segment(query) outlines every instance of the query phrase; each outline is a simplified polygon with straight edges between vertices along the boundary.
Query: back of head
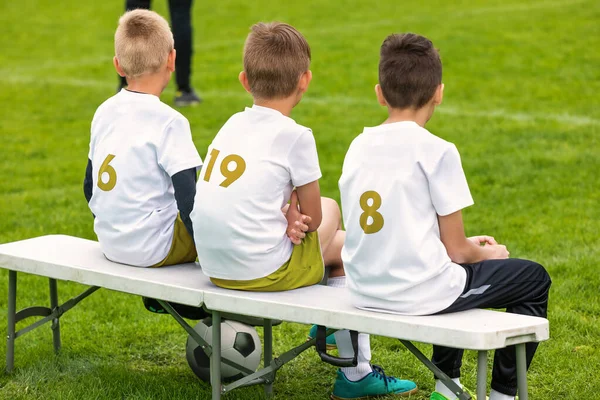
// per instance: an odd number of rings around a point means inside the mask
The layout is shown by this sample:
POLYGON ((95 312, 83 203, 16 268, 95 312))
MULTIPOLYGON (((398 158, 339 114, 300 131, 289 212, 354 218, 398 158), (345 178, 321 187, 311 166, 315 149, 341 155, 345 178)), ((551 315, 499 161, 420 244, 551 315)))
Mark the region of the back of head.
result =
POLYGON ((284 23, 274 22, 270 23, 259 23, 252 26, 251 31, 246 40, 244 51, 244 67, 252 95, 256 98, 263 99, 275 99, 289 97, 296 89, 301 75, 309 69, 311 57, 310 47, 301 33, 291 26, 284 23))
POLYGON ((157 13, 147 10, 137 9, 126 13, 120 18, 118 27, 115 34, 115 54, 123 71, 128 78, 137 78, 145 74, 158 72, 161 67, 166 64, 169 54, 174 48, 173 36, 167 21, 157 13))
POLYGON ((394 34, 387 37, 382 44, 380 52, 379 75, 379 82, 386 101, 390 107, 401 109, 419 109, 426 105, 433 97, 437 88, 441 84, 442 74, 442 64, 438 53, 430 40, 420 35, 409 33, 394 34))

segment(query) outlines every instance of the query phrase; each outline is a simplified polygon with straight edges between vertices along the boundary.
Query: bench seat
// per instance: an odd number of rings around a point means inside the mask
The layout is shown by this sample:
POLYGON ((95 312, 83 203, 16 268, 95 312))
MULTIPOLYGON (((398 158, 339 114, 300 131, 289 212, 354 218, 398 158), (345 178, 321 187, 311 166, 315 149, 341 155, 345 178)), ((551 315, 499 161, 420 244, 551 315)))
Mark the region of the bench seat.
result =
POLYGON ((261 293, 226 290, 214 286, 202 272, 199 264, 194 263, 160 268, 138 268, 111 262, 104 257, 97 242, 64 235, 50 235, 41 237, 0 245, 0 268, 42 276, 57 280, 69 281, 192 306, 204 305, 210 310, 300 323, 324 325, 330 328, 347 329, 409 341, 413 341, 481 351, 486 351, 529 342, 537 342, 549 339, 549 325, 546 319, 478 309, 458 313, 430 316, 406 316, 361 310, 351 305, 349 292, 343 288, 335 288, 319 285, 285 292, 261 293))

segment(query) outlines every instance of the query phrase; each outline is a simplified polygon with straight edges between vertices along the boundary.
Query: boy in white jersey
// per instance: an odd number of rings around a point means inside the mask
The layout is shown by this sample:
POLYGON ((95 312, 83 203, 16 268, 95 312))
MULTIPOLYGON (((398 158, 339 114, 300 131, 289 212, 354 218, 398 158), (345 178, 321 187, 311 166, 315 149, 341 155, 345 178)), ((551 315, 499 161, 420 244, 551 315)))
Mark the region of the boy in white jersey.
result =
MULTIPOLYGON (((465 237, 461 210, 473 204, 458 152, 454 145, 430 133, 424 127, 443 98, 442 65, 437 51, 428 39, 414 34, 390 35, 382 44, 379 68, 379 83, 376 87, 377 101, 388 109, 389 117, 382 125, 364 130, 352 143, 345 158, 340 185, 343 213, 347 234, 342 256, 355 306, 376 311, 415 315, 446 313, 475 308, 506 308, 508 312, 545 317, 551 280, 543 267, 531 261, 508 258, 509 254, 505 246, 499 244, 490 236, 465 237)), ((496 351, 490 400, 514 399, 517 390, 514 346, 496 351)), ((432 362, 459 385, 462 350, 434 346, 432 362)), ((436 400, 456 399, 456 395, 437 379, 436 390, 430 397, 436 400)), ((531 361, 538 344, 530 342, 527 346, 527 366, 531 361)))
MULTIPOLYGON (((204 273, 218 286, 230 289, 260 291, 283 291, 316 284, 322 280, 325 266, 330 268, 329 286, 346 286, 340 254, 344 238, 339 207, 334 200, 321 198, 318 180, 321 176, 315 141, 311 130, 298 124, 289 117, 293 108, 299 103, 311 80, 309 45, 301 34, 291 26, 281 23, 259 24, 253 26, 244 47, 244 68, 239 77, 243 87, 254 97, 254 106, 232 116, 221 129, 209 147, 206 165, 199 178, 192 219, 198 256, 204 273), (307 217, 306 226, 295 225, 303 239, 295 247, 285 233, 299 218, 299 212, 307 217), (282 212, 290 200, 287 216, 282 212)), ((334 392, 338 399, 364 398, 371 395, 414 393, 415 383, 385 376, 380 368, 371 368, 369 343, 359 340, 359 365, 355 368, 344 368, 344 381, 336 381, 334 392)), ((348 331, 342 331, 337 342, 341 357, 353 357, 353 352, 348 331)))
POLYGON ((159 96, 169 81, 174 68, 175 55, 173 36, 167 22, 155 12, 144 10, 133 10, 121 16, 115 35, 115 49, 114 66, 119 74, 128 78, 129 86, 104 102, 97 110, 92 121, 90 146, 84 186, 84 192, 94 216, 94 228, 102 250, 107 258, 113 261, 139 267, 157 267, 195 261, 196 257, 190 214, 195 194, 196 171, 203 163, 193 143, 189 123, 184 116, 159 100, 159 96))

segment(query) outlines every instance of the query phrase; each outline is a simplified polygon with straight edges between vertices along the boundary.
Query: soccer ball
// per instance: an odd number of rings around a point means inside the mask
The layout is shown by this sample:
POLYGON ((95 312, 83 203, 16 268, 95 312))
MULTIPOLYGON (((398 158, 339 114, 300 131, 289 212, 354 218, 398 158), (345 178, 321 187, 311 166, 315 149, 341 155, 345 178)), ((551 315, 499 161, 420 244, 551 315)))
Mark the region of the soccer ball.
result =
MULTIPOLYGON (((234 321, 224 319, 221 323, 221 356, 230 360, 248 369, 254 371, 258 368, 261 358, 262 352, 260 339, 256 331, 253 327, 234 321)), ((202 380, 206 382, 210 382, 210 360, 201 347, 193 340, 191 336, 188 336, 186 347, 186 357, 189 365, 193 372, 202 380)), ((207 342, 212 345, 212 318, 205 318, 196 325, 193 329, 207 342)), ((238 379, 246 375, 246 374, 231 366, 221 363, 221 374, 222 380, 229 381, 238 379)))

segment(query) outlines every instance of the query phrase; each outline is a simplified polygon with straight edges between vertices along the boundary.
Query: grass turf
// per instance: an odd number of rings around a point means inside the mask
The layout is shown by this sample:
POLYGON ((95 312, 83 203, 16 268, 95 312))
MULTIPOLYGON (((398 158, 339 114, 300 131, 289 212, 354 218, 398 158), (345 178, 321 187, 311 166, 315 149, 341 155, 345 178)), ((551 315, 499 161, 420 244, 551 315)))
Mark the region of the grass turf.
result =
MULTIPOLYGON (((323 194, 338 199, 337 183, 345 150, 362 127, 379 124, 386 116, 374 100, 379 45, 388 33, 412 30, 430 37, 442 53, 446 99, 427 128, 458 146, 476 204, 464 212, 467 234, 491 234, 507 245, 513 257, 531 258, 545 265, 553 278, 550 308, 551 340, 541 345, 529 374, 531 399, 589 399, 597 394, 600 330, 599 231, 598 227, 600 192, 598 188, 600 115, 597 94, 600 90, 600 3, 592 0, 551 1, 429 1, 417 3, 307 0, 303 2, 289 2, 225 0, 217 3, 197 1, 194 8, 195 50, 193 82, 206 101, 200 107, 181 110, 190 120, 196 145, 203 157, 213 135, 231 114, 252 103, 237 81, 243 42, 249 26, 258 20, 284 20, 300 28, 312 46, 314 79, 309 92, 292 116, 300 123, 314 128, 324 177, 321 182, 323 194)), ((56 232, 94 239, 92 223, 81 189, 87 153, 90 120, 97 106, 116 90, 117 80, 111 64, 113 34, 123 1, 96 2, 26 0, 0 3, 1 46, 0 61, 0 243, 56 232)), ((102 290, 62 318, 63 352, 54 357, 49 329, 45 327, 17 341, 16 370, 12 376, 0 373, 0 399, 209 399, 210 387, 195 380, 184 359, 185 334, 170 318, 144 312, 139 298, 102 290)), ((319 362, 314 352, 309 351, 280 371, 275 386, 276 399, 325 399, 334 380, 334 368, 319 362)), ((416 380, 422 391, 414 399, 426 399, 434 385, 429 372, 393 339, 375 337, 372 341, 373 361, 384 366, 388 373, 416 380)), ((18 307, 47 303, 47 282, 39 277, 20 276, 18 307)), ((286 323, 275 330, 276 354, 305 339, 307 327, 286 323)), ((462 381, 473 388, 475 380, 474 354, 466 355, 462 381)), ((261 388, 247 388, 229 394, 230 399, 263 398, 261 388)), ((58 283, 62 301, 83 289, 77 284, 58 283)), ((0 296, 0 332, 6 331, 6 288, 0 296)), ((170 85, 162 99, 171 104, 175 90, 170 85)), ((156 10, 167 16, 166 2, 155 1, 156 10)), ((7 287, 7 272, 0 272, 0 288, 7 287)), ((0 359, 6 355, 2 345, 0 359)))

